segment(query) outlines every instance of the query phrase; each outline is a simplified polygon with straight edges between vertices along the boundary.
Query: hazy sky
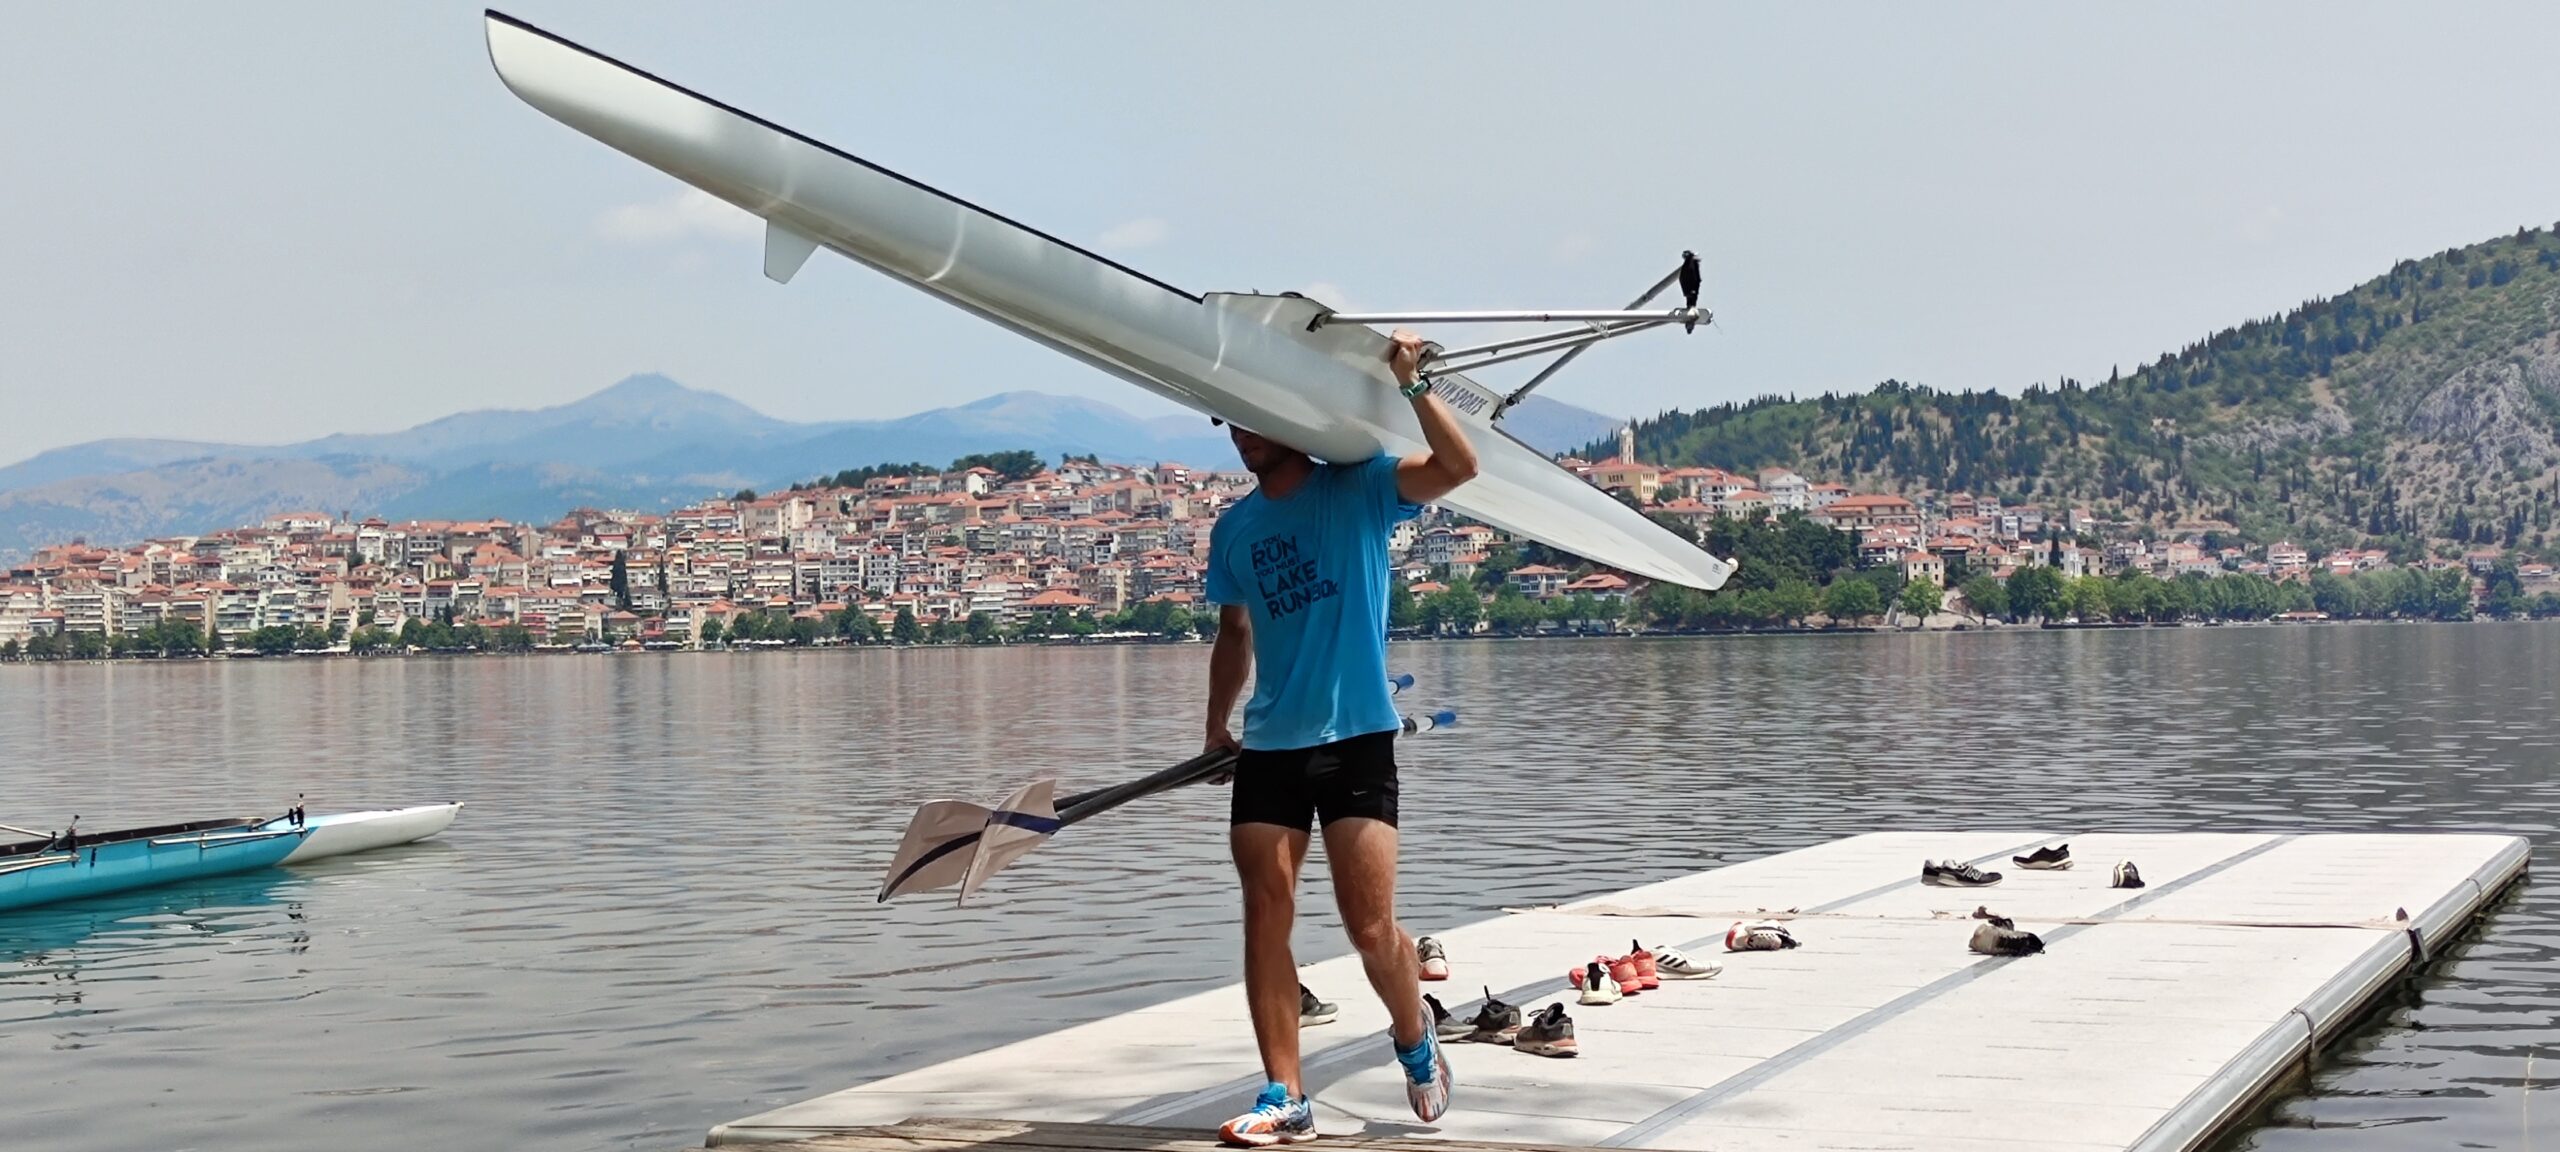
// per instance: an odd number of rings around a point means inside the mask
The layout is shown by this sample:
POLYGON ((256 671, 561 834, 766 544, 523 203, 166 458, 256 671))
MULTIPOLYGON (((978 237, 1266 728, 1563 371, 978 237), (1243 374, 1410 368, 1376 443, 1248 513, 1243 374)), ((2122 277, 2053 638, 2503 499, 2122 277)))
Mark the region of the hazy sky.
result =
MULTIPOLYGON (((1646 336, 1586 356, 1549 394, 1616 414, 1903 380, 2002 389, 2144 361, 2221 326, 2345 288, 2406 257, 2560 219, 2558 5, 2335 4, 1575 6, 1332 7, 1309 4, 616 5, 521 0, 504 11, 1193 289, 1302 289, 1357 308, 1613 307, 1696 248, 1719 322, 1696 337, 1646 336)), ((890 416, 1020 387, 1083 394, 1153 413, 1162 403, 840 260, 822 256, 787 289, 762 278, 753 222, 521 106, 491 73, 476 4, 11 4, 0 65, 0 461, 106 435, 282 442, 335 431, 385 431, 466 408, 562 403, 637 371, 660 371, 794 419, 890 416)))

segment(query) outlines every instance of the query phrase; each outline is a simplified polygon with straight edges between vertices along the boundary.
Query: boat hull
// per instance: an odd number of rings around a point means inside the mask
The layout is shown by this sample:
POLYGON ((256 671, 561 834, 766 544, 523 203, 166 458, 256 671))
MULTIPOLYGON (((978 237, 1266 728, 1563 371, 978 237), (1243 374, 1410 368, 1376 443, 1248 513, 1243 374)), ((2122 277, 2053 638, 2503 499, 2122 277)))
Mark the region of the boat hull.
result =
MULTIPOLYGON (((502 15, 490 13, 486 31, 493 65, 511 92, 558 121, 767 221, 766 273, 785 280, 820 246, 1164 397, 1337 463, 1428 451, 1418 421, 1392 385, 1386 336, 1357 324, 1310 327, 1323 305, 1295 295, 1191 294, 1043 233, 502 15)), ((1649 578, 1709 589, 1721 586, 1732 568, 1500 430, 1494 393, 1451 374, 1433 386, 1475 431, 1479 475, 1438 503, 1498 528, 1649 578)))
POLYGON ((459 802, 394 809, 328 814, 307 819, 308 835, 282 862, 292 864, 414 842, 440 833, 453 823, 463 805, 459 802))
POLYGON ((257 829, 250 820, 237 820, 127 834, 114 832, 98 838, 83 837, 77 847, 58 851, 29 850, 0 856, 0 911, 121 892, 278 865, 306 840, 307 829, 257 829))

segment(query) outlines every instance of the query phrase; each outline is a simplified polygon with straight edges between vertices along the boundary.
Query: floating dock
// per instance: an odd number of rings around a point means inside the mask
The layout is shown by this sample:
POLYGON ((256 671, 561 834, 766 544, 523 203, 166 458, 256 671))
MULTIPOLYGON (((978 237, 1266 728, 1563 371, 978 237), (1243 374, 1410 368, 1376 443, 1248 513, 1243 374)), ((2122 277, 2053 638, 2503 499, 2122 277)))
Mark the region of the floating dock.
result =
MULTIPOLYGON (((1978 1152, 1986 1148, 2186 1152, 2222 1134, 2475 916, 2525 868, 2529 844, 2518 836, 2409 834, 2095 834, 1966 831, 1872 833, 1557 907, 1518 911, 1459 928, 1407 925, 1445 942, 1455 974, 1431 989, 1463 1017, 1483 985, 1528 1010, 1562 999, 1577 1023, 1581 1056, 1547 1060, 1493 1045, 1449 1045, 1457 1086, 1453 1110, 1434 1126, 1412 1120, 1376 1002, 1353 955, 1308 966, 1302 978, 1342 1007, 1339 1021, 1303 1032, 1304 1078, 1327 1142, 1379 1152, 1448 1152, 1454 1143, 1596 1148, 1978 1152), (1674 982, 1611 1006, 1574 1007, 1564 973, 1596 953, 1623 951, 1632 937, 1724 963, 1720 978, 1674 982), (1991 958, 1967 949, 1978 904, 2045 938, 2043 955, 1991 958), (1802 948, 1727 955, 1720 940, 1733 920, 1785 916, 1802 948), (2007 875, 1989 889, 1928 888, 1917 881, 1923 859, 1963 858, 2007 875), (2019 870, 2008 857, 2068 841, 2077 866, 2064 872, 2019 870), (2148 888, 2109 888, 2112 865, 2136 861, 2148 888)), ((1188 1149, 1249 1103, 1263 1082, 1240 989, 1232 985, 872 1082, 714 1128, 709 1144, 804 1140, 851 1152, 952 1152, 982 1144, 1095 1152, 1188 1149)))

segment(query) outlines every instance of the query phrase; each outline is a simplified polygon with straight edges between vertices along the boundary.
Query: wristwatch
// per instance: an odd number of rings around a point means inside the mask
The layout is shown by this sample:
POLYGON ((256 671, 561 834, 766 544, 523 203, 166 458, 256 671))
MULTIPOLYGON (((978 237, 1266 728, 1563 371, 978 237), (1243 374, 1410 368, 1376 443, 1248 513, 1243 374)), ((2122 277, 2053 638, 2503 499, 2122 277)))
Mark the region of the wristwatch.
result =
POLYGON ((1406 399, 1417 399, 1431 390, 1431 382, 1427 379, 1418 376, 1412 383, 1399 385, 1398 390, 1406 399))

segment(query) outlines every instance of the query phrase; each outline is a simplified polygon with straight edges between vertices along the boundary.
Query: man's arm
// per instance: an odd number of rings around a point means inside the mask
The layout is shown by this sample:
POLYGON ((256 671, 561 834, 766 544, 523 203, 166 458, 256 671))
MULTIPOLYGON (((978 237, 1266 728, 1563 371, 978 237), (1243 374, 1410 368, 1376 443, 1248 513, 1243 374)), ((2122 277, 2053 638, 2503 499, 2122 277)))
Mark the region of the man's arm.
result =
MULTIPOLYGON (((1426 391, 1410 399, 1429 451, 1400 459, 1396 477, 1399 498, 1407 504, 1423 504, 1437 499, 1477 475, 1477 460, 1473 447, 1453 414, 1437 396, 1426 391)), ((1413 333, 1401 330, 1394 333, 1390 362, 1399 386, 1410 386, 1415 382, 1424 341, 1413 333)))
POLYGON ((1220 619, 1210 658, 1210 686, 1204 751, 1241 748, 1229 727, 1229 721, 1252 665, 1251 618, 1244 605, 1228 604, 1220 606, 1220 619))

